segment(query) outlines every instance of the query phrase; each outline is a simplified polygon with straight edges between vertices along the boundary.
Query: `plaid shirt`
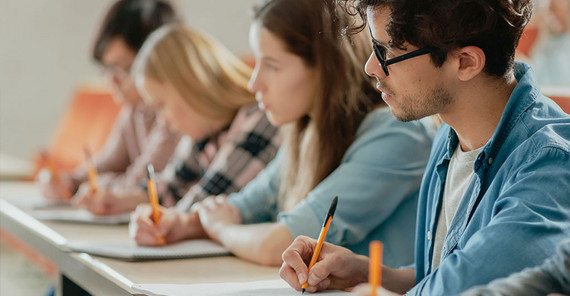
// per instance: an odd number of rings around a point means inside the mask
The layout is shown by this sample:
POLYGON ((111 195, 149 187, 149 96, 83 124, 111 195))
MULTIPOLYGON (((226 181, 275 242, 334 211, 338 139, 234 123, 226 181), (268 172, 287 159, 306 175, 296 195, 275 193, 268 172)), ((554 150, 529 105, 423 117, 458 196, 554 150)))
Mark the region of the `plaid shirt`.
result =
POLYGON ((184 161, 180 161, 175 164, 175 172, 161 196, 162 203, 168 206, 176 203, 179 210, 188 210, 193 203, 202 200, 210 195, 227 194, 238 191, 257 175, 275 156, 281 142, 281 137, 277 128, 270 124, 265 114, 255 105, 249 105, 240 109, 230 126, 205 140, 194 143, 184 161))
MULTIPOLYGON (((112 131, 103 147, 94 157, 94 162, 99 175, 99 182, 108 188, 129 189, 136 187, 141 183, 146 184, 147 177, 146 165, 151 162, 157 172, 161 172, 167 165, 174 152, 181 137, 179 132, 171 130, 155 112, 141 102, 133 105, 124 105, 115 122, 112 131)), ((71 176, 76 191, 80 184, 88 180, 86 166, 82 165, 75 170, 71 176)))

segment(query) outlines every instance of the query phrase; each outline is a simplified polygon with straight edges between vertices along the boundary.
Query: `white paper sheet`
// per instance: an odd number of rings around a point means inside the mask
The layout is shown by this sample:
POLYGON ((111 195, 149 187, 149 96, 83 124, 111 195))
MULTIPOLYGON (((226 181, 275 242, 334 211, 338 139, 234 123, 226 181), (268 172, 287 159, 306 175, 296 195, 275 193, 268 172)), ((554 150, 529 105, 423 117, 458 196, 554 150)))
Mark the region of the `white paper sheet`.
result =
POLYGON ((116 225, 121 224, 127 224, 130 219, 130 213, 126 213, 114 215, 95 215, 84 209, 62 208, 55 209, 46 208, 42 209, 36 209, 31 211, 30 214, 36 219, 52 221, 71 222, 77 223, 98 224, 116 225))
MULTIPOLYGON (((302 294, 292 288, 284 280, 270 280, 268 281, 245 282, 235 283, 219 283, 197 284, 180 285, 166 284, 136 284, 131 287, 135 292, 153 296, 161 296, 165 295, 172 296, 185 296, 189 295, 212 296, 222 295, 233 296, 253 296, 257 295, 272 296, 297 296, 302 294)), ((318 293, 304 294, 307 295, 316 295, 320 296, 333 295, 349 295, 349 292, 339 291, 324 291, 318 293)))
POLYGON ((189 258, 219 256, 230 255, 231 253, 223 247, 207 239, 198 239, 194 240, 189 240, 170 245, 151 247, 146 247, 138 246, 134 243, 128 244, 100 244, 89 242, 68 242, 66 245, 71 251, 88 253, 93 255, 131 261, 189 258))
POLYGON ((42 198, 41 200, 32 202, 23 206, 27 206, 27 208, 38 210, 52 209, 56 208, 61 209, 72 209, 72 205, 70 201, 56 200, 50 200, 46 198, 42 198))

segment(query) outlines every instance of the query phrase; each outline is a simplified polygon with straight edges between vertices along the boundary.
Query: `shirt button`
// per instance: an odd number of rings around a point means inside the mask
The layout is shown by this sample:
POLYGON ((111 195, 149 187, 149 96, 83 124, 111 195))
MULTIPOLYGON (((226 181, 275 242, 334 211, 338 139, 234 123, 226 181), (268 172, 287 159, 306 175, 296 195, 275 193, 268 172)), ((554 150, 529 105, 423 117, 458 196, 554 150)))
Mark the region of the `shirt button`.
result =
POLYGON ((491 157, 488 159, 488 164, 491 165, 492 164, 494 159, 491 157))
POLYGON ((427 239, 430 240, 431 240, 432 236, 431 235, 431 231, 428 231, 427 234, 427 239))

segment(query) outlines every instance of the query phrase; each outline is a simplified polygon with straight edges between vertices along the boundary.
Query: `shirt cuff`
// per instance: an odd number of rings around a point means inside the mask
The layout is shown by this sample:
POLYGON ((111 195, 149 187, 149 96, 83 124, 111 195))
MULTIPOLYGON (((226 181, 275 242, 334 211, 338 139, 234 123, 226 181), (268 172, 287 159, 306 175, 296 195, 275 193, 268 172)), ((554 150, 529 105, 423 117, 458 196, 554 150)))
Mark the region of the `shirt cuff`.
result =
MULTIPOLYGON (((326 215, 326 212, 319 218, 314 210, 306 200, 299 204, 289 212, 282 212, 278 215, 277 220, 285 225, 289 232, 295 237, 302 235, 317 239, 321 230, 323 221, 326 215)), ((328 233, 326 237, 330 237, 328 233)))
POLYGON ((254 223, 254 219, 253 214, 252 212, 244 201, 244 198, 240 198, 240 195, 237 193, 233 193, 228 196, 228 202, 231 204, 235 205, 239 210, 242 221, 242 224, 249 224, 254 223))

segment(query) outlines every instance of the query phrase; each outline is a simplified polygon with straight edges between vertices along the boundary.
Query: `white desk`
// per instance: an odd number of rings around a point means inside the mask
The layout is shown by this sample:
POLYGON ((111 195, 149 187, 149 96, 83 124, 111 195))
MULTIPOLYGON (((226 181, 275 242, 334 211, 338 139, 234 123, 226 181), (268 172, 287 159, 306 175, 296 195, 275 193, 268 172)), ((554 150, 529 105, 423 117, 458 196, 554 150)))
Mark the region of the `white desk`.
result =
POLYGON ((20 180, 32 177, 33 171, 33 165, 28 161, 14 157, 6 153, 0 152, 0 180, 20 180))
POLYGON ((60 289, 63 295, 75 295, 80 287, 94 295, 134 295, 131 289, 132 284, 147 284, 154 283, 179 284, 229 282, 239 282, 278 279, 278 268, 259 266, 231 256, 193 259, 137 262, 126 262, 79 253, 67 253, 62 246, 66 241, 120 242, 129 240, 127 226, 112 226, 84 225, 39 221, 30 216, 22 206, 16 208, 14 200, 27 202, 39 198, 39 190, 34 183, 0 182, 0 227, 18 238, 54 262, 61 276, 60 289))

